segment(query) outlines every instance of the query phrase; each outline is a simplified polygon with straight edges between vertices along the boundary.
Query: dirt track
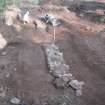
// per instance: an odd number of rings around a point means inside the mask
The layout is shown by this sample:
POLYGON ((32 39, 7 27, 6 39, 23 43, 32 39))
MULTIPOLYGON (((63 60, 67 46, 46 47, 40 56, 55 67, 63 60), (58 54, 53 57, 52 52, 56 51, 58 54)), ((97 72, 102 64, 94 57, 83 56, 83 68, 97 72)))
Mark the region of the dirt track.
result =
MULTIPOLYGON (((44 10, 41 8, 43 12, 44 11, 49 11, 61 18, 64 22, 60 27, 56 28, 56 43, 64 54, 64 56, 65 60, 70 67, 70 70, 77 79, 85 82, 85 86, 83 89, 83 95, 80 97, 75 98, 75 93, 72 89, 68 89, 64 90, 65 91, 55 89, 51 82, 52 82, 53 78, 48 72, 47 64, 42 44, 47 42, 51 42, 52 40, 53 28, 49 26, 47 32, 44 30, 40 29, 36 30, 29 26, 22 27, 22 29, 19 33, 14 27, 10 27, 3 25, 0 26, 0 31, 9 44, 2 50, 0 50, 0 86, 7 87, 6 92, 6 96, 4 97, 0 97, 0 105, 7 105, 8 103, 8 99, 12 96, 19 96, 21 97, 27 102, 31 105, 37 104, 38 105, 55 105, 55 104, 54 100, 58 97, 64 94, 69 95, 71 98, 72 105, 105 105, 105 88, 104 90, 105 84, 105 37, 104 33, 99 33, 99 29, 100 30, 104 27, 105 27, 103 24, 93 23, 90 21, 85 20, 81 19, 78 17, 72 12, 70 12, 64 9, 64 8, 60 10, 53 10, 53 11, 47 8, 47 6, 43 6, 44 10), (4 52, 8 53, 6 55, 2 55, 3 51, 4 52), (73 102, 76 101, 75 103, 73 102)), ((40 7, 36 7, 32 9, 30 9, 30 10, 33 16, 43 14, 38 11, 40 7), (35 11, 34 15, 34 12, 31 11, 35 11)))

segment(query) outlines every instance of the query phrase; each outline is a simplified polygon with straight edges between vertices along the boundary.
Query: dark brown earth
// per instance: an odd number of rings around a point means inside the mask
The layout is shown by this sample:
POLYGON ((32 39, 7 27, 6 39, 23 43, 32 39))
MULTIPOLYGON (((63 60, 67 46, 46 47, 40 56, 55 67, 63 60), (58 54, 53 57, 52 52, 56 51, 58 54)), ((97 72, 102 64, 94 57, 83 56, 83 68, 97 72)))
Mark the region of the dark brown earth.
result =
POLYGON ((18 31, 12 26, 0 25, 0 31, 6 40, 7 40, 8 44, 3 50, 0 50, 0 86, 6 90, 6 97, 0 97, 0 105, 5 105, 9 104, 8 101, 10 97, 15 96, 21 97, 24 100, 31 105, 55 105, 56 101, 61 96, 65 94, 69 96, 71 101, 71 105, 105 105, 105 34, 103 30, 105 26, 103 23, 95 23, 86 19, 82 19, 76 15, 72 10, 72 12, 66 9, 61 7, 61 3, 57 2, 60 6, 60 10, 55 6, 52 7, 52 10, 48 4, 40 6, 34 8, 30 8, 30 12, 31 12, 33 17, 37 15, 40 16, 44 10, 44 12, 50 12, 58 17, 60 17, 63 21, 62 25, 56 28, 56 39, 55 43, 59 46, 60 50, 64 53, 64 57, 66 62, 70 67, 70 71, 78 80, 86 82, 83 90, 83 95, 79 97, 75 97, 75 92, 71 89, 65 89, 63 90, 55 89, 52 83, 53 77, 48 73, 48 69, 46 59, 42 45, 45 43, 53 41, 53 28, 49 25, 47 33, 44 29, 39 29, 35 30, 34 28, 29 25, 25 26, 19 24, 23 30, 18 31), (8 54, 2 55, 4 51, 8 54))

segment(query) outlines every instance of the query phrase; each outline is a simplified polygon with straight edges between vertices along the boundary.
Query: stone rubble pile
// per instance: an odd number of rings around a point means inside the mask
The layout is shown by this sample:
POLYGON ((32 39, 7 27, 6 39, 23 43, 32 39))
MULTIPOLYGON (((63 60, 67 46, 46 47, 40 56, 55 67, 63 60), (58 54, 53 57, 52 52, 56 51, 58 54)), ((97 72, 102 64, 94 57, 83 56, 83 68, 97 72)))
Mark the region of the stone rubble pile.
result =
POLYGON ((69 86, 76 90, 76 95, 78 96, 82 95, 82 87, 84 84, 84 82, 80 82, 74 78, 70 72, 70 67, 66 64, 64 59, 63 58, 63 53, 61 52, 60 51, 58 47, 54 44, 44 44, 44 47, 47 59, 48 66, 50 70, 49 72, 53 75, 54 78, 55 76, 54 86, 55 84, 57 88, 62 87, 64 88, 65 86, 69 86))

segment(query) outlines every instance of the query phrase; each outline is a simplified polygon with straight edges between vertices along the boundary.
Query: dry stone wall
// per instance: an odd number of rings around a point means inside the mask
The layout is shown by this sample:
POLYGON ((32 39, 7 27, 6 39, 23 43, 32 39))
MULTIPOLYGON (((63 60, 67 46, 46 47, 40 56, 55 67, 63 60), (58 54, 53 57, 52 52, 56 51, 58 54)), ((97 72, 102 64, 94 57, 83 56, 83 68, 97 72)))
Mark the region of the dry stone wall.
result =
POLYGON ((58 47, 54 44, 45 44, 44 47, 47 59, 47 61, 49 69, 49 73, 52 74, 55 79, 54 84, 56 87, 56 88, 60 88, 71 87, 75 90, 76 90, 76 95, 78 96, 82 95, 82 87, 84 84, 84 82, 80 81, 79 81, 76 79, 75 78, 70 72, 70 68, 69 65, 66 64, 64 59, 63 57, 63 53, 61 52, 60 51, 58 47))

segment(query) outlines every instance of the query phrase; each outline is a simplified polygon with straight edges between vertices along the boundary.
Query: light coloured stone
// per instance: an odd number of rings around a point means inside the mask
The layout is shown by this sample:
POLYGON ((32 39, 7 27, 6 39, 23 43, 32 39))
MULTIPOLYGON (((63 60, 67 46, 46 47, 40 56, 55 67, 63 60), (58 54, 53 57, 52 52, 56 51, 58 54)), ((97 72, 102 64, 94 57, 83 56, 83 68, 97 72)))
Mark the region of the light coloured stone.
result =
POLYGON ((69 82, 70 81, 74 78, 72 74, 70 73, 68 73, 61 76, 61 77, 65 82, 69 82))
POLYGON ((10 77, 10 73, 7 73, 6 76, 6 78, 9 78, 10 77))
POLYGON ((76 91, 76 96, 81 96, 82 95, 82 91, 83 90, 79 89, 77 90, 76 91))
POLYGON ((8 8, 4 13, 5 17, 5 21, 6 25, 10 26, 14 24, 14 22, 17 18, 17 17, 20 13, 20 9, 19 9, 15 7, 8 7, 8 8))
POLYGON ((24 14, 23 18, 23 21, 29 23, 31 22, 30 19, 29 15, 29 11, 28 11, 24 14))
POLYGON ((19 98, 13 97, 15 98, 11 98, 10 102, 13 104, 18 105, 22 102, 21 101, 19 98))
POLYGON ((82 95, 82 88, 84 84, 84 82, 80 81, 80 82, 77 80, 72 80, 69 84, 70 86, 76 90, 76 95, 78 96, 82 95))
POLYGON ((0 49, 3 49, 7 44, 7 42, 1 33, 0 34, 0 49))
POLYGON ((8 52, 4 51, 2 52, 2 56, 4 56, 8 54, 6 53, 8 52))
POLYGON ((6 93, 7 89, 5 86, 5 89, 2 85, 0 88, 0 97, 5 98, 6 97, 6 93))

